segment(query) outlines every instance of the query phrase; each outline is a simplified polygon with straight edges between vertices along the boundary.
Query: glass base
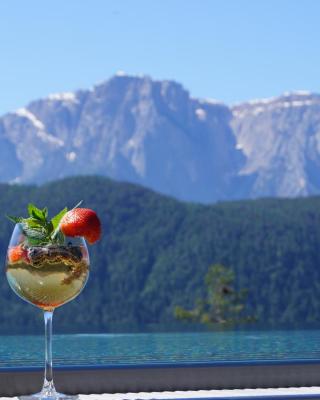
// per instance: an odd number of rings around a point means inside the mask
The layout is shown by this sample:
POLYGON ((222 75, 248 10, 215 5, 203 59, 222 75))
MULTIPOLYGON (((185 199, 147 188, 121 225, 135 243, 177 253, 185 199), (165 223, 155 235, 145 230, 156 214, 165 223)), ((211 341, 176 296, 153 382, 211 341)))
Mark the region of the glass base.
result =
POLYGON ((76 395, 70 395, 59 393, 56 390, 54 386, 53 380, 48 381, 45 378, 43 387, 41 391, 41 392, 35 394, 19 396, 18 398, 21 400, 78 400, 80 396, 76 395))
POLYGON ((43 391, 32 395, 21 396, 17 397, 21 400, 79 400, 79 396, 77 395, 68 395, 60 393, 53 391, 49 393, 47 391, 43 391))

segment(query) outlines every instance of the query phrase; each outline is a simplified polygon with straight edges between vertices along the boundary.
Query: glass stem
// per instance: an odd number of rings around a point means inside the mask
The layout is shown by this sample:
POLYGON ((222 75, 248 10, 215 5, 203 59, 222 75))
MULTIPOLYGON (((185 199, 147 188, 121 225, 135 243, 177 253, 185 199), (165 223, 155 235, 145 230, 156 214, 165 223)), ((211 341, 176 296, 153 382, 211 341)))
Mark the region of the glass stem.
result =
POLYGON ((43 391, 50 392, 55 391, 53 382, 52 359, 52 326, 53 310, 51 311, 44 311, 45 333, 45 369, 44 380, 43 391))

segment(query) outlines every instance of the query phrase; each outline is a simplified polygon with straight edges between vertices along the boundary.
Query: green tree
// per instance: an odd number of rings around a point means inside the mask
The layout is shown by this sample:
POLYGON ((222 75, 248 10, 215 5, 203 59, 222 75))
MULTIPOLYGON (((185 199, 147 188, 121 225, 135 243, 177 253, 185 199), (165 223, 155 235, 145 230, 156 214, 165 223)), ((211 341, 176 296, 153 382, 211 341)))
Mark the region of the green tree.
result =
POLYGON ((246 289, 236 290, 234 285, 235 275, 231 269, 219 264, 210 266, 204 280, 207 292, 205 299, 197 299, 194 309, 188 310, 176 305, 174 312, 176 318, 182 320, 188 320, 205 324, 233 324, 254 321, 253 317, 246 315, 245 304, 248 292, 246 289))

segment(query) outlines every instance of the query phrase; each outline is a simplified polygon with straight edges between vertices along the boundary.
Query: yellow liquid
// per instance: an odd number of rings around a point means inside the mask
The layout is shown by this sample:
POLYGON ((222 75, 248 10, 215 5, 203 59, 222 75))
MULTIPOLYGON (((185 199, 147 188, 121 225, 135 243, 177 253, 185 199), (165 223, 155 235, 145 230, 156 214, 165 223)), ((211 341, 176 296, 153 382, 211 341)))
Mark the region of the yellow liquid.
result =
POLYGON ((55 262, 45 259, 35 266, 23 260, 17 262, 11 263, 7 260, 6 271, 8 280, 11 287, 15 293, 25 300, 45 310, 51 310, 62 305, 76 297, 81 291, 85 285, 89 274, 89 267, 88 258, 84 257, 80 260, 76 262, 63 261, 55 262))

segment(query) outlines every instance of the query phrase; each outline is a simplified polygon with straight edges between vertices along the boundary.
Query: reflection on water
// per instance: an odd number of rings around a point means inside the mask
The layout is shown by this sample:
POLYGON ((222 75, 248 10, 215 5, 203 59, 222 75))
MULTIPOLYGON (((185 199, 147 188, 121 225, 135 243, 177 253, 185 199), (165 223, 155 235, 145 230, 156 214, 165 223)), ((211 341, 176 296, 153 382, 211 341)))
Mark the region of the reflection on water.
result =
MULTIPOLYGON (((301 331, 241 331, 193 333, 152 333, 130 334, 96 334, 56 335, 54 339, 54 365, 97 365, 116 364, 175 363, 254 360, 320 359, 320 330, 313 330, 301 331)), ((0 367, 31 366, 42 366, 43 360, 43 336, 0 336, 0 367)))

